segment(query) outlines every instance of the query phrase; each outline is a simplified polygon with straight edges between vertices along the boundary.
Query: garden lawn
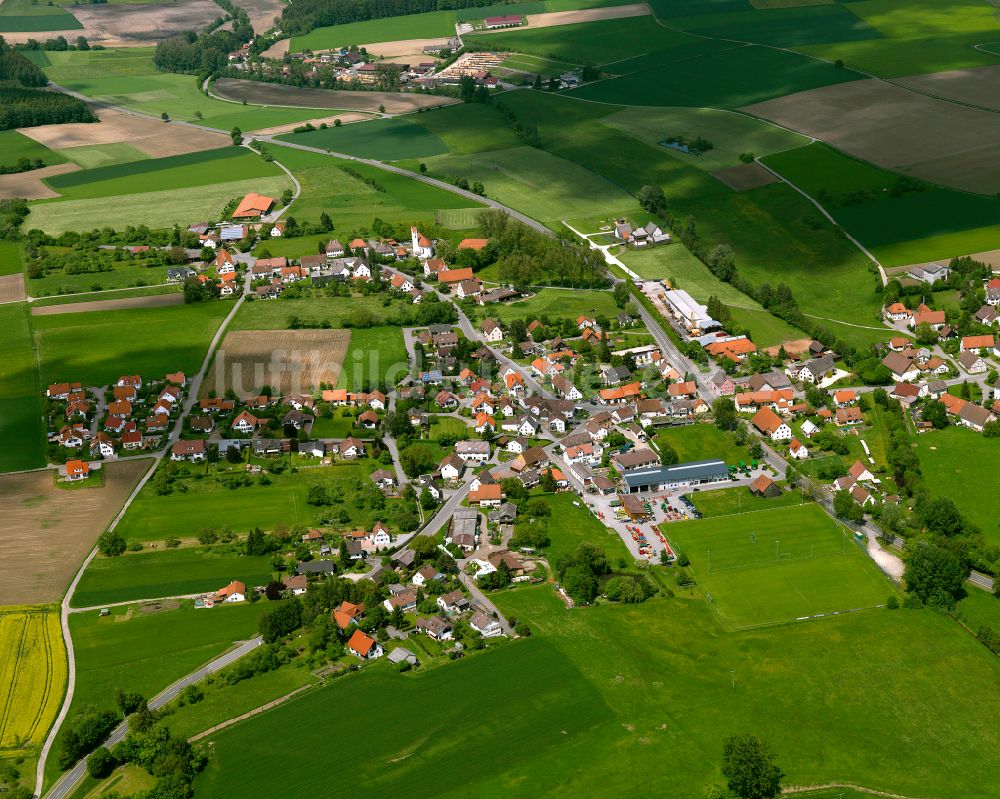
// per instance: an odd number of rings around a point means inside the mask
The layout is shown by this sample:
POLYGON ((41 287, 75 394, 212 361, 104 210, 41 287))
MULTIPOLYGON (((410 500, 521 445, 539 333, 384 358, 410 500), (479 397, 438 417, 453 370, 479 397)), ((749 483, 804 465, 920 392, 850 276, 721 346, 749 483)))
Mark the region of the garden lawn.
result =
POLYGON ((630 107, 604 118, 604 122, 639 140, 662 148, 666 154, 687 164, 708 171, 740 165, 740 154, 749 153, 760 156, 808 144, 808 139, 792 131, 737 113, 707 108, 671 108, 663 109, 630 107), (661 144, 666 138, 678 135, 693 138, 702 137, 713 143, 713 148, 696 156, 661 144))
MULTIPOLYGON (((695 492, 689 495, 698 511, 706 517, 725 516, 737 514, 744 514, 801 504, 803 500, 801 493, 796 491, 785 491, 780 496, 771 498, 760 497, 752 494, 746 486, 695 492)), ((752 519, 748 519, 746 524, 753 524, 752 519)), ((664 529, 669 531, 669 525, 664 529)))
POLYGON ((86 607, 132 600, 147 599, 213 592, 235 580, 239 580, 249 586, 265 585, 273 576, 269 556, 250 556, 214 551, 210 548, 162 549, 129 554, 114 558, 99 557, 90 562, 71 600, 74 607, 86 607))
MULTIPOLYGON (((318 221, 320 214, 326 211, 334 222, 334 238, 352 237, 351 233, 369 229, 376 216, 389 223, 421 224, 434 222, 436 209, 469 208, 470 201, 451 192, 421 183, 411 178, 364 164, 350 162, 319 154, 278 147, 271 149, 277 159, 291 170, 302 186, 302 193, 292 206, 291 213, 301 220, 318 221), (376 183, 381 192, 344 171, 343 165, 376 183)), ((275 255, 284 254, 284 244, 271 242, 268 246, 275 255)))
POLYGON ((45 464, 41 397, 32 347, 28 304, 21 302, 0 305, 0 330, 4 331, 0 344, 0 472, 37 468, 45 464))
POLYGON ((352 391, 359 391, 369 384, 373 385, 392 386, 409 373, 408 355, 400 327, 384 327, 360 328, 351 330, 351 337, 338 382, 338 388, 345 388, 352 391))
POLYGON ((855 544, 850 530, 832 519, 816 504, 762 510, 753 514, 721 516, 675 523, 661 527, 675 548, 690 557, 692 572, 721 620, 730 630, 782 623, 883 604, 892 589, 862 548, 855 544))
POLYGON ((108 385, 123 374, 140 374, 149 379, 161 378, 169 372, 178 371, 193 374, 199 370, 211 339, 231 305, 223 300, 208 303, 157 308, 75 313, 36 317, 33 321, 42 384, 63 381, 79 381, 88 386, 108 385))
MULTIPOLYGON (((271 474, 271 485, 254 485, 229 490, 210 477, 199 480, 193 477, 181 478, 180 483, 187 489, 161 497, 148 482, 130 506, 117 529, 127 540, 161 541, 171 536, 184 537, 196 536, 205 527, 220 531, 226 525, 241 535, 255 527, 272 531, 277 525, 314 524, 322 510, 306 502, 310 486, 320 484, 343 491, 344 503, 336 507, 348 511, 350 529, 370 529, 375 520, 385 518, 385 514, 359 506, 354 481, 366 481, 375 467, 366 460, 300 470, 296 473, 271 474)), ((190 466, 191 473, 208 472, 208 466, 190 466)))
POLYGON ((611 713, 597 690, 546 641, 530 640, 499 647, 447 666, 412 675, 400 675, 380 666, 295 699, 255 719, 210 736, 213 754, 206 772, 196 780, 196 791, 220 799, 244 794, 251 784, 254 791, 304 793, 320 779, 331 795, 347 792, 361 780, 369 797, 389 797, 403 791, 415 796, 496 795, 479 791, 481 783, 521 762, 536 762, 560 749, 575 748, 594 730, 609 723, 611 713), (504 702, 486 702, 475 715, 468 712, 472 695, 484 684, 517 694, 516 708, 504 702), (322 770, 313 752, 327 740, 338 740, 338 754, 351 769, 322 770), (477 751, 478 768, 467 772, 448 767, 470 749, 477 751), (362 737, 345 734, 360 713, 369 718, 371 734, 362 737), (268 742, 280 731, 284 744, 280 752, 268 742), (396 698, 393 704, 379 700, 388 694, 396 698), (314 720, 307 725, 294 722, 304 717, 314 720), (460 726, 460 737, 447 734, 460 726))
POLYGON ((697 424, 673 427, 661 427, 652 442, 657 445, 669 445, 678 454, 678 462, 682 463, 717 458, 724 460, 729 465, 734 465, 742 461, 749 463, 748 450, 744 447, 736 444, 731 433, 719 430, 714 424, 697 424))
POLYGON ((575 318, 581 315, 614 317, 619 312, 611 291, 544 288, 539 290, 530 298, 511 303, 498 304, 490 309, 490 316, 500 320, 523 319, 529 322, 538 317, 545 316, 552 318, 575 318))
POLYGON ((310 131, 279 136, 278 139, 294 144, 320 148, 359 157, 383 160, 397 160, 437 155, 448 152, 448 147, 441 139, 427 128, 405 118, 386 118, 348 125, 320 128, 310 131))
POLYGON ((25 223, 28 229, 37 228, 54 235, 70 230, 79 231, 94 229, 99 225, 121 229, 129 225, 146 225, 151 228, 167 228, 175 224, 186 225, 193 219, 217 218, 228 203, 250 192, 256 192, 271 196, 280 196, 286 188, 291 188, 291 183, 284 174, 279 176, 217 183, 192 190, 188 188, 113 196, 90 199, 45 201, 31 204, 31 212, 25 223))
POLYGON ((617 533, 601 523, 585 505, 585 500, 571 493, 559 493, 550 495, 541 495, 552 511, 547 520, 547 528, 551 543, 545 550, 545 555, 554 570, 562 557, 576 550, 580 544, 585 543, 594 545, 602 549, 614 568, 623 557, 629 564, 634 560, 617 533))
POLYGON ((765 310, 730 306, 730 312, 734 323, 749 330, 751 339, 760 347, 768 347, 809 337, 807 333, 793 326, 765 310))
POLYGON ((468 426, 464 420, 450 416, 438 415, 431 415, 429 434, 432 439, 436 440, 446 437, 451 437, 457 439, 464 439, 472 437, 470 434, 473 430, 468 426))
POLYGON ((67 159, 57 152, 52 150, 15 130, 0 131, 0 166, 11 167, 15 165, 19 159, 24 158, 31 160, 40 159, 48 166, 65 163, 67 159))
POLYGON ((922 474, 932 496, 942 496, 952 499, 965 517, 980 527, 987 540, 994 545, 1000 545, 1000 493, 983 490, 981 478, 983 465, 995 463, 1000 455, 1000 441, 984 437, 980 434, 963 427, 950 426, 942 430, 929 432, 918 437, 916 443, 922 474))
POLYGON ((621 214, 635 208, 635 200, 619 187, 590 171, 545 151, 530 147, 516 147, 505 150, 464 155, 444 155, 425 159, 429 175, 450 182, 463 178, 470 182, 477 181, 482 183, 488 196, 525 213, 553 228, 557 227, 563 219, 609 214, 621 214))
POLYGON ((235 126, 247 131, 311 119, 316 117, 316 109, 299 109, 237 104, 211 98, 202 93, 196 76, 158 71, 152 62, 153 48, 129 48, 120 50, 46 52, 48 64, 41 65, 51 81, 82 94, 136 111, 157 116, 166 113, 172 119, 196 122, 228 133, 235 126))
POLYGON ((966 583, 966 596, 957 604, 954 615, 974 633, 984 626, 990 627, 995 631, 1000 630, 1000 600, 990 593, 966 583))

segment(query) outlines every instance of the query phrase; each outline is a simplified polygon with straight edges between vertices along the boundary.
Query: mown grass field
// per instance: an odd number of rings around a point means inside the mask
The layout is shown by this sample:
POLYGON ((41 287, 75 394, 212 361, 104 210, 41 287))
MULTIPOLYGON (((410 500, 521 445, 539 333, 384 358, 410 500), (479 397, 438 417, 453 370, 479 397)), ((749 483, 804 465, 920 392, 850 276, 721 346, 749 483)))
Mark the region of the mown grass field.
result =
POLYGON ((953 500, 965 516, 980 527, 986 539, 995 544, 1000 544, 1000 494, 982 491, 977 479, 982 464, 994 463, 1000 455, 1000 444, 994 439, 990 439, 963 427, 951 426, 941 430, 922 435, 917 440, 916 446, 922 472, 933 496, 946 496, 953 500))
POLYGON ((0 472, 41 467, 45 461, 41 398, 35 363, 29 319, 29 309, 26 303, 18 302, 0 305, 0 330, 4 331, 0 347, 0 436, 0 472))
POLYGON ((671 524, 662 528, 675 547, 689 556, 693 572, 713 609, 728 628, 735 629, 787 622, 883 604, 892 589, 865 553, 852 542, 850 531, 833 521, 815 504, 760 511, 752 515, 730 515, 671 524))
POLYGON ((714 424, 696 424, 687 426, 663 427, 659 429, 654 440, 658 444, 666 444, 675 450, 680 463, 716 458, 720 458, 730 465, 745 461, 749 463, 746 447, 738 446, 730 433, 719 430, 714 424))
POLYGON ((157 285, 146 287, 118 290, 111 294, 100 292, 90 292, 65 296, 59 296, 39 298, 32 302, 32 307, 43 307, 55 305, 64 305, 82 302, 103 301, 109 299, 124 299, 138 297, 171 294, 179 293, 182 289, 177 285, 157 285))
MULTIPOLYGON (((26 290, 31 297, 44 297, 52 295, 89 292, 93 293, 109 289, 118 289, 130 287, 149 287, 161 284, 166 280, 168 266, 152 266, 146 267, 122 262, 111 271, 79 274, 68 274, 63 271, 52 272, 39 278, 34 278, 26 280, 26 290)), ((97 299, 119 299, 125 292, 98 297, 97 299)), ((170 287, 175 290, 179 287, 175 285, 170 287)))
MULTIPOLYGON (((243 304, 231 323, 230 330, 280 330, 288 327, 288 321, 291 316, 296 316, 311 323, 329 322, 330 326, 335 328, 344 326, 344 321, 354 313, 367 312, 379 317, 396 312, 406 306, 402 301, 393 302, 388 306, 383 306, 383 297, 378 295, 364 295, 366 296, 292 298, 273 301, 250 301, 243 304)), ((309 252, 315 252, 315 246, 309 252)))
POLYGON ((41 159, 46 166, 65 163, 67 159, 57 152, 14 130, 0 131, 0 165, 9 167, 14 166, 19 159, 26 158, 30 160, 41 159))
POLYGON ((513 133, 500 111, 491 106, 463 103, 434 109, 418 115, 411 115, 410 120, 428 130, 445 143, 449 152, 463 155, 481 152, 488 152, 520 146, 521 142, 513 133))
POLYGON ((279 136, 279 139, 295 144, 316 147, 353 156, 383 160, 396 160, 438 155, 449 151, 443 141, 424 127, 404 118, 388 118, 353 124, 279 136))
POLYGON ((0 33, 25 33, 36 32, 41 34, 47 31, 74 30, 82 29, 83 25, 71 14, 61 7, 55 6, 32 5, 14 0, 9 0, 0 6, 0 33))
POLYGON ((553 569, 563 556, 576 550, 581 543, 593 544, 603 549, 610 563, 616 568, 621 558, 631 565, 633 559, 629 551, 616 532, 607 527, 594 516, 584 505, 585 500, 571 493, 559 493, 543 496, 552 511, 546 522, 551 545, 545 549, 545 555, 553 569))
MULTIPOLYGON (((276 525, 313 524, 321 510, 307 503, 306 499, 310 485, 321 484, 340 489, 344 496, 343 508, 349 513, 351 529, 370 529, 375 520, 385 518, 385 514, 357 506, 353 501, 358 496, 354 483, 365 481, 376 466, 366 461, 341 463, 330 467, 303 469, 293 475, 290 471, 270 476, 271 485, 253 485, 233 490, 224 487, 213 479, 182 478, 181 483, 185 489, 162 497, 148 483, 129 507, 118 528, 124 537, 141 541, 162 541, 171 536, 193 537, 206 527, 220 532, 227 524, 235 533, 244 534, 255 526, 271 531, 276 525)), ((192 474, 209 471, 207 466, 190 466, 192 474)))
POLYGON ((196 373, 200 367, 212 336, 231 307, 229 302, 217 301, 207 303, 172 307, 65 314, 37 317, 33 321, 42 384, 76 379, 89 386, 107 385, 123 374, 137 373, 157 379, 170 372, 180 370, 190 374, 196 373))
MULTIPOLYGON (((333 237, 344 238, 353 232, 369 229, 375 217, 391 223, 421 224, 433 222, 437 209, 468 208, 471 201, 446 190, 423 184, 408 177, 366 165, 346 161, 319 154, 276 147, 271 149, 277 159, 294 173, 303 188, 291 211, 297 219, 317 221, 321 213, 328 212, 334 223, 333 237), (374 181, 383 191, 378 190, 345 172, 341 166, 346 166, 363 177, 374 181)), ((275 255, 285 254, 281 247, 293 245, 291 240, 284 244, 271 242, 267 245, 275 255)))
POLYGON ((235 125, 245 131, 307 120, 316 116, 316 110, 243 105, 213 99, 202 93, 196 76, 158 71, 152 63, 153 48, 129 48, 120 50, 47 52, 43 69, 53 82, 91 97, 155 116, 165 113, 172 119, 197 122, 227 132, 235 125))
MULTIPOLYGON (((777 497, 767 498, 754 495, 744 485, 739 487, 693 492, 690 496, 696 507, 705 517, 726 516, 737 514, 744 514, 801 504, 803 500, 801 493, 797 491, 786 491, 777 497)), ((754 517, 748 516, 745 522, 752 526, 754 517)))
MULTIPOLYGON (((271 578, 270 558, 266 556, 251 556, 214 552, 209 548, 195 547, 131 553, 115 558, 97 557, 90 563, 73 596, 72 603, 74 607, 85 607, 134 600, 184 595, 202 592, 212 592, 237 579, 249 586, 266 584, 271 578)), ((188 534, 193 531, 177 530, 176 534, 188 534)))
MULTIPOLYGON (((230 201, 253 191, 270 196, 280 196, 286 188, 291 188, 291 183, 285 174, 279 176, 222 182, 200 187, 194 190, 188 188, 117 195, 90 199, 72 199, 32 204, 29 216, 25 223, 27 229, 37 228, 54 235, 70 230, 89 230, 105 225, 119 229, 132 225, 144 224, 151 228, 170 227, 175 224, 188 225, 193 220, 216 218, 230 201)), ((139 186, 132 185, 133 192, 139 186)))
POLYGON ((320 776, 313 750, 324 740, 337 739, 339 754, 352 768, 324 771, 324 790, 339 792, 362 780, 370 796, 390 796, 403 790, 415 796, 479 793, 479 782, 500 771, 507 771, 512 763, 544 757, 555 750, 577 745, 590 731, 609 722, 610 710, 579 670, 567 664, 558 649, 545 642, 532 640, 518 643, 413 676, 395 675, 380 667, 307 694, 255 719, 210 736, 214 754, 205 773, 196 780, 196 790, 215 797, 243 795, 251 784, 255 791, 308 791, 320 776), (466 701, 441 701, 445 695, 470 698, 483 685, 504 686, 518 695, 517 710, 505 702, 486 702, 476 714, 468 714, 466 701), (471 747, 476 753, 478 767, 471 772, 446 767, 471 747), (359 713, 370 720, 370 735, 361 737, 344 734, 359 713), (279 753, 268 741, 279 729, 286 744, 279 753), (392 694, 400 704, 395 707, 377 698, 392 694), (292 719, 311 717, 314 723, 297 725, 292 719), (458 737, 447 734, 458 727, 464 732, 458 737), (397 707, 405 706, 409 711, 400 715, 397 707))
POLYGON ((0 755, 40 745, 57 714, 64 693, 67 676, 67 664, 58 613, 50 608, 38 607, 9 607, 0 609, 0 648, 5 654, 0 663, 0 755))
POLYGON ((149 159, 149 155, 124 141, 114 143, 76 146, 59 150, 60 155, 78 164, 84 169, 89 169, 117 164, 149 159))
POLYGON ((683 163, 709 171, 739 165, 741 153, 750 153, 760 156, 804 145, 809 140, 794 132, 736 113, 706 108, 672 108, 660 109, 631 107, 612 114, 604 119, 604 123, 618 128, 628 135, 655 146, 661 147, 667 154, 683 163), (678 135, 692 138, 703 137, 713 143, 713 148, 697 156, 659 144, 667 138, 678 135))
POLYGON ((511 303, 498 304, 490 309, 490 316, 499 320, 524 319, 528 321, 546 315, 552 318, 575 318, 580 315, 594 316, 602 314, 611 318, 619 312, 610 291, 545 288, 539 290, 530 298, 511 303))
POLYGON ((382 327, 360 328, 351 330, 351 337, 338 382, 338 387, 356 391, 361 390, 368 380, 374 385, 393 386, 409 372, 409 363, 401 329, 397 327, 384 326, 382 327))
POLYGON ((0 276, 15 274, 21 272, 23 268, 23 261, 21 245, 15 242, 7 241, 0 241, 0 276))

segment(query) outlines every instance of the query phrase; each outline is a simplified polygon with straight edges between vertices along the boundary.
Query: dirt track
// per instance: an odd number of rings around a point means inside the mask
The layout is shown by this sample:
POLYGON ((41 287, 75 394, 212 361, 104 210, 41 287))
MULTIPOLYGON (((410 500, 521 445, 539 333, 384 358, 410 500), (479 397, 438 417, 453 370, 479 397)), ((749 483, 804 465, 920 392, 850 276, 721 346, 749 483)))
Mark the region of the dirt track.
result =
POLYGON ((815 137, 851 154, 879 165, 944 185, 968 191, 991 194, 1000 191, 1000 115, 933 99, 878 80, 860 80, 803 92, 745 107, 741 110, 815 137))
POLYGON ((50 188, 41 181, 45 178, 50 176, 78 170, 78 164, 64 163, 26 172, 0 175, 0 199, 22 198, 27 199, 42 199, 58 197, 59 193, 50 188))
POLYGON ((57 315, 71 313, 132 309, 170 306, 183 304, 184 298, 182 293, 135 297, 44 306, 31 308, 31 315, 38 316, 57 315))
POLYGON ((106 463, 105 486, 70 490, 56 487, 51 470, 0 476, 0 495, 4 511, 0 520, 0 540, 4 557, 0 558, 0 605, 36 604, 58 601, 84 558, 151 463, 149 459, 106 463))
POLYGON ((0 276, 0 303, 4 303, 17 301, 25 299, 25 291, 24 278, 23 274, 14 274, 12 275, 0 276))
POLYGON ((323 109, 341 109, 359 111, 378 112, 380 106, 384 106, 387 113, 406 113, 422 107, 433 107, 458 102, 454 98, 408 93, 324 90, 320 89, 302 88, 245 80, 224 78, 216 81, 212 86, 212 92, 225 99, 240 102, 245 99, 249 103, 254 104, 323 109))
POLYGON ((97 113, 100 121, 96 123, 71 123, 18 129, 21 133, 52 149, 60 149, 78 146, 126 142, 153 157, 161 157, 221 147, 230 143, 229 136, 186 126, 180 134, 176 128, 156 120, 127 114, 111 109, 100 109, 97 113))
POLYGON ((337 384, 351 335, 349 330, 329 329, 325 330, 292 330, 234 331, 226 335, 201 386, 201 396, 208 396, 212 390, 222 397, 227 390, 233 390, 239 398, 256 396, 263 385, 271 386, 274 391, 283 395, 313 390, 322 383, 337 384))

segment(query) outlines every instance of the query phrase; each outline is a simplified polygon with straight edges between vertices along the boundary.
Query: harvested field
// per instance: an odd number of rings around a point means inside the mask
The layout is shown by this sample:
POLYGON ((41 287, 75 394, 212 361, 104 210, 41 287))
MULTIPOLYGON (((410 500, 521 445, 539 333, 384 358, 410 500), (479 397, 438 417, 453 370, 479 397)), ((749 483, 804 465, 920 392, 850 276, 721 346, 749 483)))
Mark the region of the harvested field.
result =
POLYGON ((437 37, 435 38, 421 38, 397 41, 380 42, 361 45, 370 53, 387 58, 404 58, 418 60, 418 62, 437 60, 423 51, 423 47, 438 44, 448 37, 437 37))
POLYGON ((219 8, 212 0, 173 0, 169 3, 155 4, 106 4, 73 6, 73 14, 84 27, 84 31, 75 31, 74 35, 84 35, 92 46, 98 44, 108 47, 125 47, 148 46, 183 31, 202 29, 220 15, 219 8))
POLYGON ((256 396, 262 385, 268 385, 282 395, 310 390, 324 383, 337 385, 343 363, 351 338, 350 330, 331 329, 327 330, 293 330, 235 331, 227 334, 202 385, 202 397, 214 390, 220 397, 231 389, 240 398, 256 396))
POLYGON ((281 0, 237 0, 236 5, 247 12, 251 26, 258 35, 262 34, 274 25, 274 19, 280 16, 285 3, 281 0))
POLYGON ((218 148, 230 144, 230 136, 190 127, 185 127, 181 136, 176 128, 154 119, 137 116, 106 108, 98 108, 97 113, 100 122, 95 124, 75 123, 52 125, 21 129, 21 133, 52 149, 62 149, 80 146, 126 142, 152 157, 162 157, 218 148))
POLYGON ((278 41, 262 53, 263 56, 267 58, 274 58, 279 59, 289 52, 291 40, 289 37, 278 41))
POLYGON ((238 102, 245 100, 249 104, 303 108, 336 109, 377 112, 380 106, 384 106, 387 113, 407 113, 418 109, 456 103, 454 98, 408 93, 341 91, 303 88, 245 80, 224 78, 213 83, 213 92, 223 99, 238 102))
POLYGON ((55 305, 32 307, 31 312, 33 316, 40 316, 95 311, 107 311, 180 305, 184 303, 183 293, 143 296, 55 305))
POLYGON ((717 170, 710 173, 715 178, 736 191, 745 191, 779 182, 779 178, 758 163, 751 163, 717 170))
POLYGON ((746 106, 742 110, 822 140, 850 154, 884 167, 957 189, 990 195, 1000 190, 1000 115, 931 98, 881 81, 861 80, 816 89, 746 106))
POLYGON ((964 103, 1000 110, 1000 65, 988 66, 939 72, 916 76, 897 78, 895 82, 911 87, 919 91, 964 103))
POLYGON ((521 27, 505 28, 487 31, 490 35, 522 30, 526 28, 543 28, 623 18, 645 16, 651 13, 649 7, 644 4, 629 4, 616 6, 551 12, 526 15, 526 25, 521 27))
POLYGON ((25 293, 24 278, 23 274, 12 274, 8 275, 0 276, 0 303, 4 303, 22 300, 25 298, 25 293))
POLYGON ((43 179, 50 176, 78 170, 79 165, 68 163, 62 163, 26 172, 0 175, 0 199, 22 198, 27 199, 45 199, 61 196, 43 183, 43 179))
POLYGON ((4 557, 0 561, 0 605, 50 603, 60 599, 72 577, 100 534, 115 516, 133 488, 152 463, 149 459, 104 463, 105 483, 101 487, 68 491, 56 486, 50 469, 0 477, 0 496, 4 497, 4 513, 0 521, 0 538, 3 542, 4 557))
POLYGON ((368 121, 372 119, 372 115, 363 112, 349 111, 330 116, 318 117, 313 119, 283 124, 261 129, 255 130, 253 134, 266 135, 276 135, 293 132, 296 127, 300 127, 308 122, 318 127, 325 122, 329 127, 333 125, 335 120, 339 119, 343 125, 357 122, 368 121))

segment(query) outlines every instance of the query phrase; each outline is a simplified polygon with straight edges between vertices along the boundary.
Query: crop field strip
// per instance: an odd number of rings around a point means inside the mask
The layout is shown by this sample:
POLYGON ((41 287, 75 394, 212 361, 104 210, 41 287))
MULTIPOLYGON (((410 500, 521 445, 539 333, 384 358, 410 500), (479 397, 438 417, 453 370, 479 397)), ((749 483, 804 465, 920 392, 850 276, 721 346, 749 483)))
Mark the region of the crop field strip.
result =
POLYGON ((66 666, 61 647, 61 631, 58 615, 49 609, 31 608, 5 608, 0 611, 0 648, 5 653, 0 674, 0 752, 40 743, 58 709, 66 676, 66 666), (59 640, 58 652, 53 640, 59 640))

